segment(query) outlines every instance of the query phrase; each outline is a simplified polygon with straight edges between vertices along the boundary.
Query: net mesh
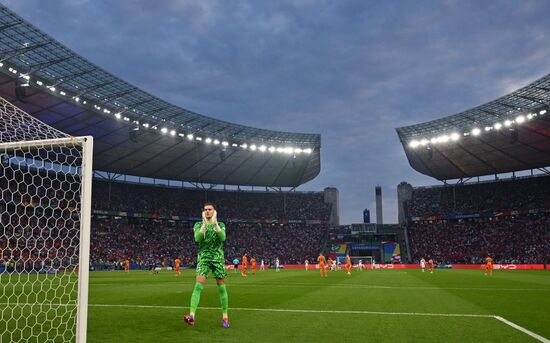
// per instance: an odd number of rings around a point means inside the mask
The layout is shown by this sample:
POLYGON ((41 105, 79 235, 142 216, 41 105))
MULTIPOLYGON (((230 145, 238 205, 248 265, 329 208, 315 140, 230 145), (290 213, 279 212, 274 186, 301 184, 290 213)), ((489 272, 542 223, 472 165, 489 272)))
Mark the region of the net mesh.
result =
POLYGON ((76 338, 76 325, 78 294, 78 275, 81 207, 83 146, 76 140, 68 138, 54 142, 34 142, 29 141, 67 137, 67 135, 44 124, 0 97, 0 187, 1 191, 0 208, 0 342, 74 342, 76 338))

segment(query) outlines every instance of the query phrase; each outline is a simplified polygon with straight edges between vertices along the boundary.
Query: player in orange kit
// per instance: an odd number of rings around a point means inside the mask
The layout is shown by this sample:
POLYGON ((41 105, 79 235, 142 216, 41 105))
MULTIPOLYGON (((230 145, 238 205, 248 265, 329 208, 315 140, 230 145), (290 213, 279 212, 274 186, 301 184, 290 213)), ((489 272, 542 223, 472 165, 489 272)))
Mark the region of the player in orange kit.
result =
POLYGON ((329 256, 328 263, 328 270, 332 271, 332 270, 334 266, 332 259, 329 256))
POLYGON ((130 269, 130 263, 129 259, 126 259, 125 261, 125 265, 124 272, 128 273, 130 269))
POLYGON ((180 276, 181 275, 180 268, 180 264, 181 262, 178 257, 177 259, 176 257, 175 262, 175 274, 176 276, 180 276))
MULTIPOLYGON (((325 258, 322 253, 321 251, 320 254, 317 259, 319 263, 320 274, 322 278, 323 276, 327 277, 327 272, 325 264, 325 258)), ((329 260, 330 262, 330 259, 329 260)))
POLYGON ((255 274, 256 264, 256 260, 252 257, 250 261, 251 265, 251 274, 253 275, 255 274))
POLYGON ((493 259, 489 256, 486 257, 485 275, 487 275, 492 276, 493 270, 493 259))
POLYGON ((346 265, 347 275, 351 275, 351 269, 352 265, 350 256, 348 255, 346 255, 346 265))
POLYGON ((241 275, 244 277, 247 277, 248 261, 247 254, 245 253, 242 258, 242 271, 241 275))
POLYGON ((433 260, 433 259, 430 258, 428 261, 428 262, 430 273, 433 273, 434 272, 434 268, 435 264, 433 260))

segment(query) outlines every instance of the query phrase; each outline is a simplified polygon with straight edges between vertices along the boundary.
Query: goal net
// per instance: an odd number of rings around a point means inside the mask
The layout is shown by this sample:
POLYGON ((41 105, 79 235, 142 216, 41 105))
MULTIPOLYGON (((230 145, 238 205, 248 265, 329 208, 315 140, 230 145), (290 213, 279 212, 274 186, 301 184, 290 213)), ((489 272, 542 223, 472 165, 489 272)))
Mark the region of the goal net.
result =
MULTIPOLYGON (((361 261, 364 266, 364 268, 369 267, 369 268, 373 265, 374 265, 375 261, 373 256, 350 256, 351 261, 353 266, 355 266, 361 261)), ((341 264, 345 264, 346 262, 346 257, 344 256, 339 256, 338 258, 337 256, 337 261, 341 263, 341 264)))
POLYGON ((92 159, 92 137, 71 137, 48 126, 22 111, 0 97, 0 323, 0 342, 85 342, 86 334, 89 257, 92 159))

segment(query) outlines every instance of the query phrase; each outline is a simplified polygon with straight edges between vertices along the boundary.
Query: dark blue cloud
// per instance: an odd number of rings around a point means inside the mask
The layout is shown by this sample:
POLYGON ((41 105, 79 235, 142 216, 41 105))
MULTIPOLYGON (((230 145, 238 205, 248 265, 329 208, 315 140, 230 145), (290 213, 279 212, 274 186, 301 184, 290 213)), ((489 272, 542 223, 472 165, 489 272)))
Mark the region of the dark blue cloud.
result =
POLYGON ((305 190, 319 190, 326 186, 337 186, 340 190, 342 223, 360 222, 362 210, 368 206, 374 214, 374 185, 383 185, 385 221, 395 222, 397 218, 395 188, 403 179, 417 185, 434 184, 438 182, 414 171, 409 165, 393 128, 446 116, 489 101, 526 84, 550 72, 550 27, 547 23, 550 3, 543 1, 447 1, 384 2, 372 1, 287 1, 265 2, 183 1, 26 1, 4 0, 3 3, 53 37, 108 71, 152 93, 183 107, 221 119, 269 129, 321 133, 323 141, 321 175, 301 188, 305 190))

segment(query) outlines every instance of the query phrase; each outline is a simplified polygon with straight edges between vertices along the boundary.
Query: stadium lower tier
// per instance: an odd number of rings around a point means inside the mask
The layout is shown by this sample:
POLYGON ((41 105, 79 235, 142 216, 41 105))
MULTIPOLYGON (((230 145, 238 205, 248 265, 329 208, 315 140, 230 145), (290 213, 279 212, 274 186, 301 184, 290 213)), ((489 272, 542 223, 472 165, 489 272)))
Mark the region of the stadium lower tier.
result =
POLYGON ((545 214, 540 216, 529 216, 473 220, 451 222, 447 221, 440 221, 418 222, 411 223, 408 229, 411 258, 416 262, 422 258, 432 259, 439 264, 466 263, 484 263, 484 258, 490 255, 496 263, 508 263, 512 264, 527 263, 548 263, 550 259, 550 216, 545 214))
MULTIPOLYGON (((184 265, 195 265, 197 253, 197 246, 194 241, 192 223, 188 222, 146 220, 122 218, 118 219, 94 217, 92 221, 92 234, 90 254, 91 264, 105 265, 123 261, 129 259, 132 264, 145 268, 149 266, 171 266, 176 258, 180 259, 184 265)), ((321 225, 284 224, 255 224, 234 223, 226 225, 227 236, 224 247, 225 257, 228 264, 236 258, 241 259, 246 252, 249 259, 254 257, 259 267, 262 259, 266 265, 273 263, 278 257, 282 264, 291 264, 300 263, 306 260, 314 261, 325 243, 326 237, 326 229, 321 225)))

